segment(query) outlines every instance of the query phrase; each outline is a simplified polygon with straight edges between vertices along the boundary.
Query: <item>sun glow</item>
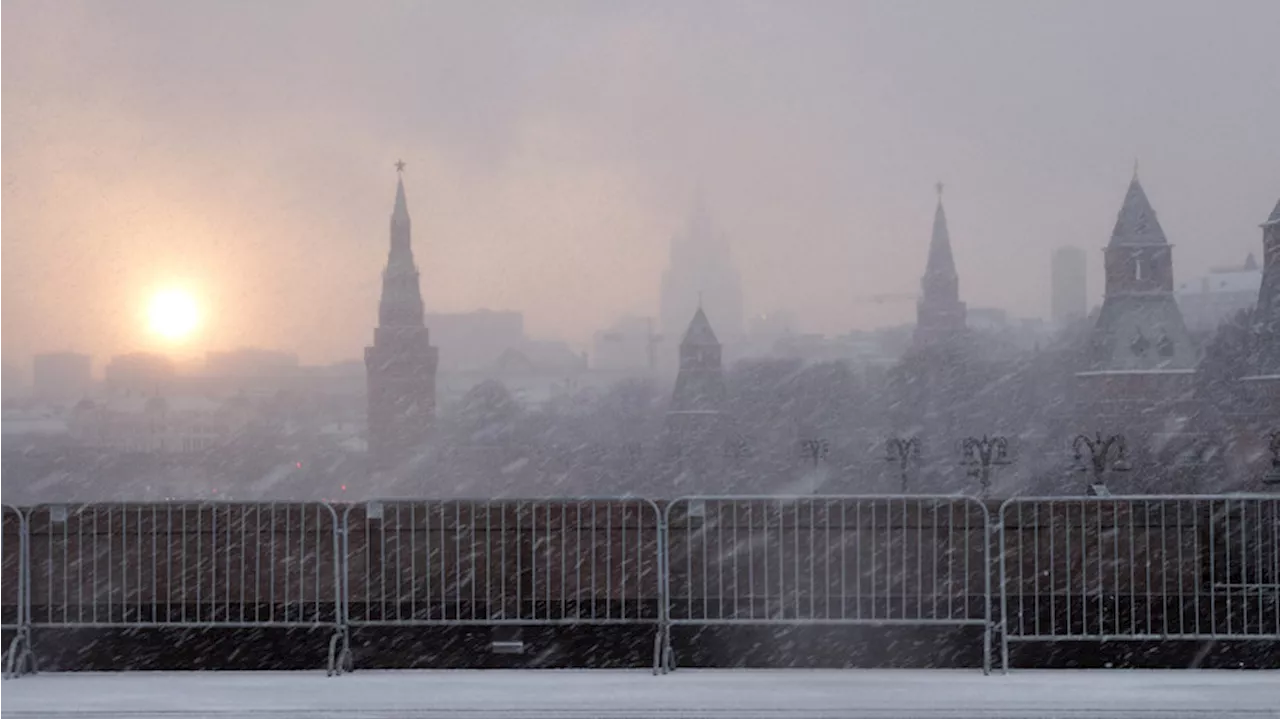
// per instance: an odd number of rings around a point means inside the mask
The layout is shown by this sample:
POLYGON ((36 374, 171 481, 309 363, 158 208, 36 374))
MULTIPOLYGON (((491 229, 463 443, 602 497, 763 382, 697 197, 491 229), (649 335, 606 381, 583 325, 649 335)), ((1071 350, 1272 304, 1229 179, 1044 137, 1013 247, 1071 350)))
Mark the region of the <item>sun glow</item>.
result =
POLYGON ((185 291, 177 289, 166 289, 158 292, 152 296, 148 306, 148 318, 151 331, 170 341, 182 340, 190 336, 198 326, 200 318, 198 307, 192 295, 185 291))

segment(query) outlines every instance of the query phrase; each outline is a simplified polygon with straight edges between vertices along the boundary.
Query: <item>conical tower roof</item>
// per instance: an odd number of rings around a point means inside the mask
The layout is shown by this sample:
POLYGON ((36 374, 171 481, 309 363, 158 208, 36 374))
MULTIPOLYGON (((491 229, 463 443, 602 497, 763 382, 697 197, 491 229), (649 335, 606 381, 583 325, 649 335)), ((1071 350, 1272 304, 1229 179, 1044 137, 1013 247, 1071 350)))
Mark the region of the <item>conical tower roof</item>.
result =
POLYGON ((1261 226, 1265 227, 1269 227, 1277 225, 1280 225, 1280 200, 1278 200, 1276 205, 1266 222, 1261 226))
POLYGON ((1149 201, 1136 173, 1129 186, 1116 222, 1110 242, 1111 247, 1135 245, 1168 244, 1165 234, 1149 201))
POLYGON ((944 206, 939 195, 938 203, 936 208, 926 269, 926 279, 930 276, 956 276, 956 270, 950 240, 944 206))
POLYGON ((720 346, 718 340, 700 304, 681 341, 681 346, 720 346))

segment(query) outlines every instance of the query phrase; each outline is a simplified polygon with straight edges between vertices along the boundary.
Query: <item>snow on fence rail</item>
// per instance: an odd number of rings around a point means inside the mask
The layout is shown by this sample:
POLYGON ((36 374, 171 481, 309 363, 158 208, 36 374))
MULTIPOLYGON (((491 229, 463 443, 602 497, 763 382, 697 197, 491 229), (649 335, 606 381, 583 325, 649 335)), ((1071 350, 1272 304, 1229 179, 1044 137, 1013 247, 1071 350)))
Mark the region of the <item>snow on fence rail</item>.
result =
POLYGON ((970 625, 984 627, 984 671, 989 671, 991 654, 991 609, 989 512, 977 499, 959 497, 885 496, 718 497, 704 496, 676 499, 666 507, 666 587, 667 613, 665 665, 671 669, 675 661, 669 637, 671 625, 775 625, 798 624, 924 625, 970 625))
POLYGON ((1008 668, 1010 642, 1202 639, 1280 639, 1280 497, 1272 495, 1237 495, 1229 496, 1159 496, 1009 499, 999 510, 1002 660, 1008 668))
POLYGON ((18 508, 5 504, 2 508, 2 526, 0 530, 2 545, 0 564, 0 576, 3 580, 0 584, 0 630, 14 633, 6 657, 4 676, 12 676, 24 665, 23 661, 28 655, 29 646, 27 632, 26 616, 28 583, 27 579, 28 569, 27 530, 26 519, 18 508))
POLYGON ((29 562, 26 617, 29 627, 38 630, 105 628, 181 627, 194 628, 331 628, 329 666, 333 669, 341 616, 338 520, 333 508, 323 503, 252 503, 194 502, 153 504, 107 503, 35 506, 27 516, 29 562))
POLYGON ((365 626, 390 626, 652 624, 655 629, 655 667, 662 614, 661 514, 656 504, 644 498, 584 499, 383 500, 348 506, 343 518, 344 600, 344 639, 339 666, 346 670, 353 665, 348 630, 365 626))

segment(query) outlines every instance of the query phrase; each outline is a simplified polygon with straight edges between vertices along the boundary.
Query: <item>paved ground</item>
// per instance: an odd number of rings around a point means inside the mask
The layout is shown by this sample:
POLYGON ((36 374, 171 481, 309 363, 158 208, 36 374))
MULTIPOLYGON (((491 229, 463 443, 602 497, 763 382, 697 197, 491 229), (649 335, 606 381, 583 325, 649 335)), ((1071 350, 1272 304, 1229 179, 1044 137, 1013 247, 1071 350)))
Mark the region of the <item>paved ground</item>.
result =
POLYGON ((642 671, 495 670, 487 671, 365 671, 334 678, 311 672, 86 673, 27 676, 2 683, 4 718, 155 719, 228 719, 232 717, 382 719, 432 719, 442 717, 547 719, 551 717, 753 719, 784 716, 811 719, 979 718, 988 719, 1235 717, 1280 717, 1280 672, 1176 671, 1026 671, 986 677, 971 671, 683 670, 659 678, 642 671))

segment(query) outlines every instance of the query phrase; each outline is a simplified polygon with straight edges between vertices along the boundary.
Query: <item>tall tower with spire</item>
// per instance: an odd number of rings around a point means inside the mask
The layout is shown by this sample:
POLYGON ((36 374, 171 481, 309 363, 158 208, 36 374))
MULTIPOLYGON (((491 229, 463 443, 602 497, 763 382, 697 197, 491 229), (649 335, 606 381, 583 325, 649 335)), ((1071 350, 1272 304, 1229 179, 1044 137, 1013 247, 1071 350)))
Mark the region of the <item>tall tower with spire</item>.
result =
POLYGON ((396 162, 397 182, 395 202, 390 222, 390 247, 383 279, 374 343, 365 350, 367 376, 369 453, 376 468, 386 470, 402 465, 427 438, 435 419, 435 379, 438 362, 438 349, 430 344, 428 330, 424 324, 424 311, 417 266, 414 261, 411 244, 411 224, 403 182, 404 162, 396 162))
POLYGON ((727 237, 714 226, 708 206, 700 194, 695 197, 685 230, 672 238, 668 266, 662 275, 660 305, 661 332, 668 337, 677 338, 696 308, 705 307, 705 313, 731 342, 743 329, 743 300, 740 276, 734 266, 727 237))
POLYGON ((923 346, 954 343, 964 336, 966 328, 966 306, 959 298, 959 286, 942 199, 943 185, 940 181, 936 186, 938 195, 926 269, 921 281, 921 295, 917 309, 917 324, 913 342, 918 346, 923 346))

